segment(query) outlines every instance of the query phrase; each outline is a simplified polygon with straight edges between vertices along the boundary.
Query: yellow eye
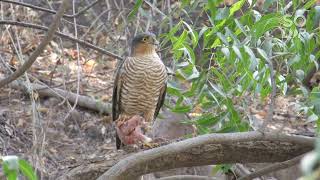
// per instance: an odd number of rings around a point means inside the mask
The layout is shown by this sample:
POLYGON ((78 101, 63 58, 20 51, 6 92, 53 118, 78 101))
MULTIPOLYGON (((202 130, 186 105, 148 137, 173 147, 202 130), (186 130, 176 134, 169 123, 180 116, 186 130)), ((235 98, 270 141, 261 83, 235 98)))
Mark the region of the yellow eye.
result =
POLYGON ((145 37, 141 40, 144 42, 146 42, 147 41, 147 37, 145 37))

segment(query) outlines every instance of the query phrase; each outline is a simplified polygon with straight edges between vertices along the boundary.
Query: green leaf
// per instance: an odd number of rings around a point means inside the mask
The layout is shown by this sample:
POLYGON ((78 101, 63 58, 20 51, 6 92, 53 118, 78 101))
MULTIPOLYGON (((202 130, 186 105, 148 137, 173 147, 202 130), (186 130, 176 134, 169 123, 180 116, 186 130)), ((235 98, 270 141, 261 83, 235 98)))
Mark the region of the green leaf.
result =
POLYGON ((319 120, 319 116, 313 113, 307 117, 307 122, 314 122, 319 120))
POLYGON ((297 9, 301 2, 300 0, 293 0, 293 5, 294 11, 297 9))
POLYGON ((184 48, 181 49, 186 53, 184 54, 187 54, 189 62, 194 65, 195 63, 195 58, 196 60, 195 55, 193 49, 189 46, 188 45, 184 45, 184 48))
POLYGON ((225 8, 219 8, 216 17, 215 15, 215 20, 222 20, 228 17, 229 13, 229 8, 227 7, 223 7, 225 8))
POLYGON ((187 37, 187 31, 184 30, 183 32, 174 44, 173 46, 173 50, 176 50, 182 47, 183 47, 183 45, 187 37))
POLYGON ((177 96, 181 96, 181 93, 182 89, 178 88, 175 84, 170 81, 167 83, 167 90, 166 90, 168 94, 177 96))
POLYGON ((185 67, 190 65, 191 64, 187 61, 186 61, 176 64, 176 67, 179 67, 177 68, 181 67, 185 67))
POLYGON ((270 7, 275 0, 265 0, 263 5, 263 9, 266 10, 270 7))
POLYGON ((312 9, 308 14, 306 22, 306 29, 309 33, 312 29, 313 30, 314 25, 314 21, 315 15, 316 14, 315 9, 312 9))
POLYGON ((205 27, 202 27, 200 31, 198 37, 199 35, 199 39, 209 28, 207 26, 203 26, 205 27))
POLYGON ((197 66, 192 65, 192 71, 191 76, 190 74, 187 78, 187 80, 191 80, 199 77, 200 74, 196 67, 197 66))
POLYGON ((195 30, 194 32, 190 25, 183 21, 182 21, 185 26, 187 27, 188 31, 191 35, 192 42, 193 48, 197 45, 198 41, 198 37, 199 38, 197 33, 195 30))
POLYGON ((216 30, 220 30, 223 26, 224 27, 227 21, 228 20, 234 16, 232 15, 236 14, 234 13, 241 9, 244 4, 247 1, 245 0, 241 0, 237 2, 231 6, 229 16, 228 18, 224 19, 216 26, 216 30))
POLYGON ((248 36, 247 32, 242 24, 236 19, 235 18, 235 22, 237 26, 241 31, 241 33, 242 31, 244 35, 247 36, 248 36))
POLYGON ((299 69, 297 71, 296 69, 296 74, 297 78, 301 81, 299 82, 302 82, 305 76, 305 74, 303 70, 299 69))
POLYGON ((310 95, 309 99, 311 104, 314 106, 316 114, 317 113, 320 117, 320 87, 316 87, 314 88, 313 88, 310 94, 310 95))
POLYGON ((230 13, 229 17, 233 16, 235 12, 236 12, 241 9, 244 4, 245 4, 246 0, 241 0, 232 5, 232 7, 230 9, 230 13))
POLYGON ((224 47, 222 48, 221 49, 222 53, 227 57, 228 60, 230 57, 230 52, 228 48, 224 47))
POLYGON ((283 19, 282 15, 278 14, 268 14, 264 16, 259 20, 259 21, 254 24, 251 30, 251 32, 256 39, 259 38, 266 32, 280 26, 283 19))
POLYGON ((258 62, 253 51, 247 46, 244 46, 244 49, 245 51, 250 57, 251 64, 249 69, 252 70, 256 67, 257 67, 258 63, 258 62))
POLYGON ((211 88, 223 97, 226 98, 226 95, 220 88, 209 81, 208 82, 211 88))
POLYGON ((191 111, 192 107, 190 106, 184 105, 186 106, 177 106, 170 110, 173 112, 180 113, 186 113, 191 111))
POLYGON ((263 49, 257 48, 258 53, 267 61, 269 60, 267 53, 263 50, 263 49))
POLYGON ((216 40, 215 38, 215 40, 211 46, 211 48, 216 48, 221 45, 221 40, 217 38, 216 40))
POLYGON ((202 126, 209 127, 213 126, 220 121, 219 120, 219 119, 213 116, 213 114, 204 114, 202 115, 198 118, 195 120, 197 124, 202 126))
POLYGON ((136 2, 132 10, 128 15, 128 21, 131 21, 132 20, 134 16, 136 16, 137 13, 143 2, 143 0, 136 0, 136 2))
POLYGON ((35 172, 31 165, 26 161, 22 159, 19 159, 19 168, 23 175, 27 177, 30 180, 37 180, 37 177, 35 172))
POLYGON ((318 1, 316 0, 310 0, 302 7, 305 9, 311 9, 309 8, 313 7, 313 5, 318 1))
POLYGON ((237 46, 232 46, 233 51, 234 51, 238 58, 242 60, 243 58, 241 52, 237 46))
POLYGON ((227 27, 225 27, 226 35, 227 35, 232 38, 235 45, 240 46, 241 43, 240 42, 234 33, 227 27))
POLYGON ((174 36, 175 34, 179 29, 182 23, 181 21, 175 25, 170 31, 170 33, 169 31, 170 36, 174 36))
POLYGON ((189 5, 190 4, 190 0, 182 0, 182 6, 184 7, 189 5))
POLYGON ((9 164, 6 162, 5 162, 1 165, 3 165, 3 169, 4 173, 7 178, 7 180, 18 180, 18 170, 12 170, 9 168, 9 164))
POLYGON ((5 163, 7 163, 9 170, 17 170, 19 169, 19 165, 18 161, 19 159, 18 157, 13 155, 8 155, 10 156, 6 156, 2 157, 2 161, 5 163))
POLYGON ((227 98, 226 101, 225 106, 226 104, 229 114, 230 112, 230 116, 231 122, 232 122, 234 127, 236 127, 238 131, 241 131, 240 127, 238 126, 241 121, 241 120, 238 113, 235 109, 231 99, 229 98, 227 98))
POLYGON ((220 41, 221 39, 223 43, 227 46, 229 46, 229 43, 227 39, 222 33, 218 32, 217 31, 217 35, 220 39, 220 41))

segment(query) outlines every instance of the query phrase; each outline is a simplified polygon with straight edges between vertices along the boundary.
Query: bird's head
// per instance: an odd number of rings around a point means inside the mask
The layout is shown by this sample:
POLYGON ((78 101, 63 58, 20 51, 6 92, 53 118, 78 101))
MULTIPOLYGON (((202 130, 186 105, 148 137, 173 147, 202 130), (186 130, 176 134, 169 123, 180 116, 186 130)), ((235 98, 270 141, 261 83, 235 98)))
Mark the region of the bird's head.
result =
POLYGON ((146 55, 157 52, 156 51, 156 49, 159 44, 160 43, 156 40, 156 36, 152 33, 143 33, 134 37, 132 41, 131 50, 131 55, 146 55))

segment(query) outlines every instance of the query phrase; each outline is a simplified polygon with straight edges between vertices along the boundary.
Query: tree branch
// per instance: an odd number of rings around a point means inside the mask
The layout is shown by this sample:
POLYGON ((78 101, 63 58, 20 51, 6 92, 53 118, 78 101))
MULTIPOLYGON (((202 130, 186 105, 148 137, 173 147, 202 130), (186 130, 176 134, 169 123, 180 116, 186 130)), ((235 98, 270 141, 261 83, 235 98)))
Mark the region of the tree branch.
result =
POLYGON ((60 23, 61 18, 63 15, 63 14, 70 4, 70 0, 63 0, 62 4, 61 4, 59 9, 55 17, 54 18, 53 22, 50 26, 47 34, 40 44, 36 49, 31 55, 29 58, 21 67, 8 77, 0 81, 0 88, 8 84, 16 79, 21 76, 24 72, 30 68, 32 64, 36 61, 37 58, 42 52, 45 48, 48 43, 53 39, 54 35, 54 34, 60 23))
MULTIPOLYGON (((14 4, 26 7, 37 10, 42 11, 53 14, 56 14, 57 12, 53 10, 45 8, 43 8, 38 6, 34 6, 34 5, 22 2, 7 0, 0 0, 0 2, 5 2, 7 3, 14 4)), ((63 14, 63 17, 68 18, 73 18, 77 17, 82 14, 90 8, 96 4, 100 1, 102 0, 97 0, 93 2, 87 6, 76 13, 71 15, 65 14, 63 14)))
POLYGON ((258 177, 262 176, 269 173, 274 172, 279 170, 288 168, 300 162, 300 161, 304 155, 300 155, 292 159, 282 162, 274 164, 262 169, 252 173, 246 176, 242 177, 241 177, 237 180, 250 180, 255 178, 258 177))
POLYGON ((132 154, 125 158, 121 151, 111 157, 108 157, 106 161, 100 162, 93 164, 89 163, 72 169, 68 172, 64 172, 62 179, 84 179, 89 177, 92 179, 101 175, 97 180, 128 179, 150 173, 160 171, 176 168, 217 164, 230 163, 250 163, 281 162, 295 157, 313 149, 314 138, 299 136, 292 136, 281 134, 276 135, 269 133, 264 134, 254 131, 252 132, 217 134, 212 134, 204 135, 148 150, 132 154), (105 169, 106 172, 102 174, 105 169))
MULTIPOLYGON (((59 32, 55 32, 55 34, 61 37, 69 40, 73 42, 77 43, 82 46, 90 48, 97 51, 101 53, 117 59, 122 60, 124 59, 120 56, 105 50, 102 48, 95 46, 94 45, 84 41, 75 38, 59 32)), ((24 27, 30 28, 37 29, 45 31, 48 31, 48 28, 44 26, 28 23, 21 22, 8 20, 0 20, 0 24, 7 24, 24 27)))

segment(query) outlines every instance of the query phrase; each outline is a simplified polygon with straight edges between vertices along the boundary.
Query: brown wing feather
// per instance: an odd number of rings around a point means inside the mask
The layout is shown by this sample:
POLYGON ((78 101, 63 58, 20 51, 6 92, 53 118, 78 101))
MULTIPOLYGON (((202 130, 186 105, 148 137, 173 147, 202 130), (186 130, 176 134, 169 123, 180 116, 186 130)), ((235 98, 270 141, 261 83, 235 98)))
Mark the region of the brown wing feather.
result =
MULTIPOLYGON (((122 67, 125 60, 124 60, 120 62, 119 63, 115 73, 114 85, 113 89, 112 100, 112 117, 113 121, 116 121, 118 119, 121 112, 120 111, 120 105, 121 107, 120 100, 120 95, 122 84, 121 73, 122 75, 122 67)), ((120 149, 121 144, 122 144, 120 139, 119 138, 118 134, 116 132, 116 145, 117 149, 120 149)))
POLYGON ((113 121, 116 121, 118 118, 120 114, 120 94, 122 83, 121 75, 122 71, 122 66, 124 62, 124 60, 120 62, 119 63, 115 73, 114 84, 112 98, 112 117, 113 121))
POLYGON ((157 105, 155 111, 154 116, 154 120, 158 115, 160 110, 164 103, 166 94, 166 88, 167 84, 165 84, 164 87, 161 88, 159 97, 157 105))

